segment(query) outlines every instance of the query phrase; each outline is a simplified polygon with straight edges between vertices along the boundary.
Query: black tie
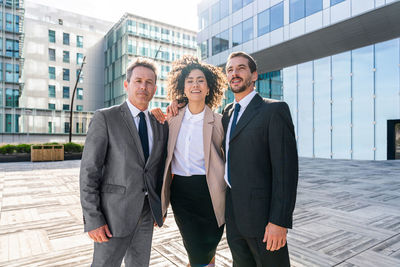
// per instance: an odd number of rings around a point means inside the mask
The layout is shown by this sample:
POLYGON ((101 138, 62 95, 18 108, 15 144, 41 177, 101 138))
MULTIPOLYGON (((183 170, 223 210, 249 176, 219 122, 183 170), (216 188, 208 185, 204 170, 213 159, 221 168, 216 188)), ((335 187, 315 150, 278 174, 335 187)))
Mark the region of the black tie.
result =
POLYGON ((149 156, 149 146, 148 137, 147 126, 145 116, 146 115, 142 112, 140 112, 139 115, 140 119, 139 124, 139 134, 142 146, 145 159, 145 161, 146 163, 149 156))
MULTIPOLYGON (((233 135, 233 133, 235 129, 237 122, 238 115, 241 107, 239 103, 236 103, 235 105, 233 121, 232 122, 229 137, 229 141, 230 141, 233 135)), ((231 149, 228 149, 228 153, 227 168, 228 175, 227 176, 229 184, 231 184, 230 173, 230 168, 229 151, 231 149)))

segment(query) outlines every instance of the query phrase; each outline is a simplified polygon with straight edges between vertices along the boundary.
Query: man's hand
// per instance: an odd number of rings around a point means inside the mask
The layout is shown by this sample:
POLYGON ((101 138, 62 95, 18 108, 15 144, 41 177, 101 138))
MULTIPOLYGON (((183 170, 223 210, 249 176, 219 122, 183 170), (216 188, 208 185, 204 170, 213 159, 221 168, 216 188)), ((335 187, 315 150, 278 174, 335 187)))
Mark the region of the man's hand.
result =
POLYGON ((166 110, 167 114, 167 119, 170 119, 172 117, 176 117, 174 116, 178 115, 179 109, 180 109, 186 106, 186 104, 185 102, 178 104, 178 102, 179 101, 175 100, 171 102, 169 106, 168 105, 166 110))
POLYGON ((107 224, 104 225, 94 230, 88 232, 89 237, 95 241, 96 242, 100 243, 104 242, 108 242, 109 238, 113 237, 112 236, 107 224))
POLYGON ((165 120, 166 120, 166 116, 162 111, 160 108, 154 108, 151 110, 150 111, 160 123, 164 124, 165 120))
POLYGON ((268 223, 268 224, 265 229, 265 232, 263 242, 265 243, 266 241, 266 249, 270 251, 274 251, 278 250, 284 246, 285 246, 286 242, 287 229, 283 227, 276 225, 272 223, 268 223))

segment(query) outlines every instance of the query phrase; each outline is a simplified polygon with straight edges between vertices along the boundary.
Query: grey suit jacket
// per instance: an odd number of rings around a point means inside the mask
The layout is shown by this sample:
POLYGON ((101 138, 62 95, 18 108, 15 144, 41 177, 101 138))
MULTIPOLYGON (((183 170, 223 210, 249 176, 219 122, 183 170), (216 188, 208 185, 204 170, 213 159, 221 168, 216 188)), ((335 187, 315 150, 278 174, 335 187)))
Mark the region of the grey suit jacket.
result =
POLYGON ((132 232, 140 217, 145 197, 147 191, 153 217, 159 226, 163 225, 160 198, 162 183, 162 178, 166 155, 166 149, 168 134, 168 128, 167 124, 162 125, 150 114, 150 121, 153 133, 153 147, 147 162, 144 161, 144 156, 139 135, 126 101, 122 105, 96 111, 90 125, 86 139, 81 163, 80 176, 80 196, 84 219, 84 228, 85 232, 95 229, 107 223, 114 237, 123 237, 128 235, 132 232))

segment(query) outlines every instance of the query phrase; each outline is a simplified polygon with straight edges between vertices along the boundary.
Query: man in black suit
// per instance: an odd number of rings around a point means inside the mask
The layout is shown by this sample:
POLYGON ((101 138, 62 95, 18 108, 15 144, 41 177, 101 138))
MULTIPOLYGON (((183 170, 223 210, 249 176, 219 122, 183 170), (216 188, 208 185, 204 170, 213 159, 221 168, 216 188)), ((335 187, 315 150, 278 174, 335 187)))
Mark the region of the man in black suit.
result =
POLYGON ((225 179, 228 186, 226 198, 226 227, 228 243, 232 253, 234 267, 261 266, 290 266, 289 256, 286 241, 287 229, 292 227, 292 216, 295 205, 298 176, 298 160, 294 128, 288 106, 285 102, 268 99, 264 99, 254 91, 255 82, 258 77, 255 61, 251 56, 243 52, 234 52, 227 58, 226 71, 230 87, 235 97, 235 101, 224 109, 222 122, 226 133, 225 138, 226 166, 225 179))

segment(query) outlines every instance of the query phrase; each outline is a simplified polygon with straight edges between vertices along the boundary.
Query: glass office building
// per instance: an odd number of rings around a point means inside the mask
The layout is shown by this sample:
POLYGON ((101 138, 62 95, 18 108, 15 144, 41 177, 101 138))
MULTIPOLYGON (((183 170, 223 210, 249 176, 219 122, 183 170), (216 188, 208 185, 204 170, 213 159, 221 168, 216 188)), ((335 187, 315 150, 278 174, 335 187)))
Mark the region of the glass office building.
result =
POLYGON ((23 62, 21 57, 20 48, 23 41, 23 32, 22 27, 24 15, 24 10, 23 1, 11 0, 4 1, 0 0, 0 133, 10 133, 19 131, 19 119, 20 115, 17 111, 19 106, 20 90, 20 69, 23 62))
MULTIPOLYGON (((256 85, 256 89, 261 95, 286 101, 290 107, 297 138, 299 155, 305 157, 377 160, 400 159, 400 26, 400 1, 394 0, 250 0, 223 0, 219 1, 205 0, 198 5, 199 23, 198 43, 204 59, 210 63, 223 66, 228 55, 232 52, 240 50, 252 54, 257 61, 259 69, 259 80, 256 85), (222 7, 229 11, 221 14, 222 7)), ((234 99, 229 92, 225 103, 230 103, 234 99)))
POLYGON ((105 57, 104 85, 105 89, 105 99, 104 104, 106 107, 119 104, 125 101, 127 96, 124 89, 123 83, 126 78, 126 69, 131 61, 137 57, 141 57, 153 59, 156 63, 158 67, 157 92, 150 104, 150 108, 159 107, 165 110, 169 102, 166 98, 166 81, 168 72, 171 70, 172 62, 186 54, 197 55, 197 48, 195 32, 182 28, 138 16, 132 14, 126 13, 120 20, 107 34, 105 38, 106 46, 104 55, 105 57))

